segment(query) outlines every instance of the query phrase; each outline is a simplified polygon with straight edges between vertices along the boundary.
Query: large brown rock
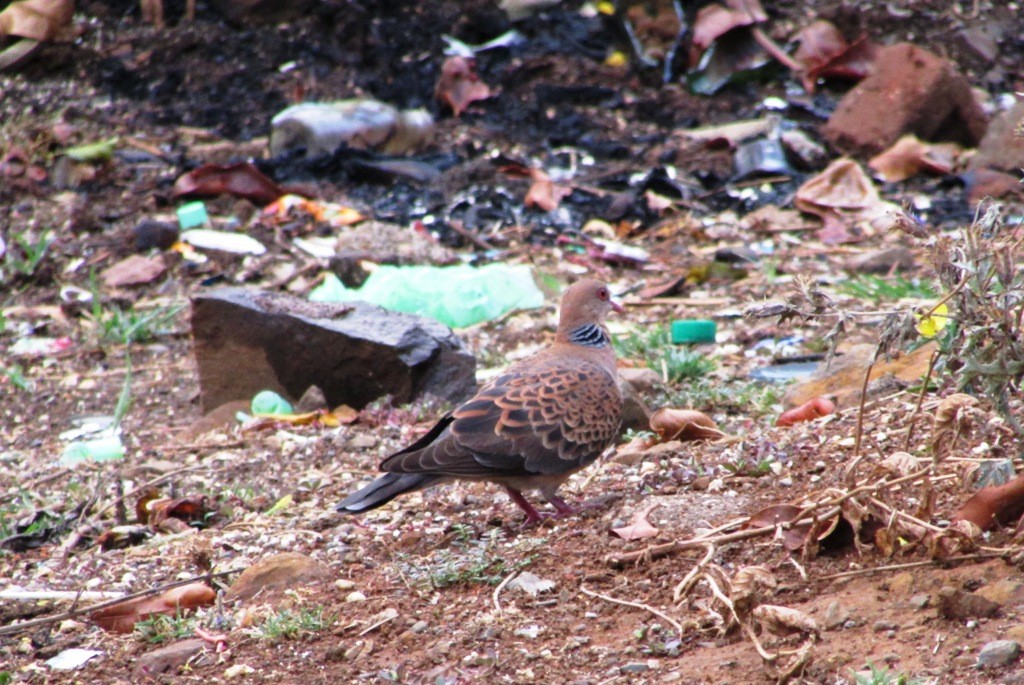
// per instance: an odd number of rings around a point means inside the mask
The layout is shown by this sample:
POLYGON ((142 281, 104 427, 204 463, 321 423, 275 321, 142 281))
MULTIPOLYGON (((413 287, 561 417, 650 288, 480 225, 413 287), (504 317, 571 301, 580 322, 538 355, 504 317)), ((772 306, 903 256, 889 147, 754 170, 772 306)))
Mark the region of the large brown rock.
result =
POLYGON ((844 153, 863 156, 877 154, 888 147, 904 134, 912 133, 925 140, 949 140, 973 147, 984 137, 987 123, 984 113, 974 97, 969 83, 950 62, 929 51, 908 43, 900 43, 884 49, 877 58, 873 72, 845 95, 823 129, 824 138, 844 153))
POLYGON ((396 402, 406 402, 427 393, 458 403, 475 391, 475 360, 449 328, 433 319, 390 311, 365 303, 313 303, 289 295, 236 288, 222 288, 194 297, 191 323, 200 382, 202 407, 206 412, 230 401, 249 399, 263 389, 273 390, 295 401, 313 384, 321 389, 330 407, 346 404, 357 409, 384 395, 391 395, 396 402))

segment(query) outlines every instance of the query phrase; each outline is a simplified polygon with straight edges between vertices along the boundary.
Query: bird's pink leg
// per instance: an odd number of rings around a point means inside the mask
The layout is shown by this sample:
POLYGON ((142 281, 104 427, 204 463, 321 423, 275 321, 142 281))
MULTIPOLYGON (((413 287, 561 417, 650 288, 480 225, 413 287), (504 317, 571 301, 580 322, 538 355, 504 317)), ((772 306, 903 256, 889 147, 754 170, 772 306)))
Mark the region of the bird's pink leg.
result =
POLYGON ((525 512, 527 517, 525 525, 531 525, 541 521, 543 517, 523 496, 520 492, 506 485, 505 488, 510 498, 525 512))
POLYGON ((561 516, 566 516, 577 513, 578 510, 563 499, 555 494, 547 495, 546 499, 550 502, 561 516))

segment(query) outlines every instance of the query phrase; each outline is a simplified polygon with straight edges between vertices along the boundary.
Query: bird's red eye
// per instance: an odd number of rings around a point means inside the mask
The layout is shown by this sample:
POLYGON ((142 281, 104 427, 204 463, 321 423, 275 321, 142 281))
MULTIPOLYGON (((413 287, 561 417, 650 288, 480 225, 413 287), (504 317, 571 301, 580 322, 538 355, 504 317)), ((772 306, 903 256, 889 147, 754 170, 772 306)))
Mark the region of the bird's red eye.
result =
POLYGON ((600 289, 598 292, 598 296, 600 300, 605 300, 605 301, 609 299, 609 293, 607 289, 600 289))

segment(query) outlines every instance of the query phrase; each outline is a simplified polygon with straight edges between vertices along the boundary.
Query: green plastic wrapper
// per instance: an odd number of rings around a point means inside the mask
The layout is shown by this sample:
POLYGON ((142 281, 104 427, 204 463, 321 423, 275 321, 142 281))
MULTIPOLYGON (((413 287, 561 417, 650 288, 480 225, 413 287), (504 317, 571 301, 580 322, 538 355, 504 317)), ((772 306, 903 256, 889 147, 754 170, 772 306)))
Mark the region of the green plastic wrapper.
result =
POLYGON ((389 310, 429 316, 453 328, 459 328, 494 319, 514 309, 540 308, 545 298, 534 281, 530 267, 523 265, 490 264, 479 268, 463 265, 447 267, 419 266, 379 266, 358 290, 348 289, 332 274, 327 275, 323 284, 311 292, 309 300, 321 302, 367 301, 389 310))

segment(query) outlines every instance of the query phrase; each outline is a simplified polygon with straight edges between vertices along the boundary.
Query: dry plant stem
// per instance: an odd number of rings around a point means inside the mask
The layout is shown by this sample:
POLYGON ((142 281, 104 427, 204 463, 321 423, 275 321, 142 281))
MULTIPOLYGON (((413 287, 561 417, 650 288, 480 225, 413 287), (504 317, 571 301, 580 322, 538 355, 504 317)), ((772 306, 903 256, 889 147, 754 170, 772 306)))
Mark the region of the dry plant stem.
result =
POLYGON ((908 420, 907 434, 903 450, 909 452, 913 435, 916 420, 920 413, 927 390, 930 379, 939 356, 938 349, 931 355, 926 373, 922 381, 922 386, 914 409, 908 420))
POLYGON ((889 512, 891 516, 897 517, 936 533, 940 533, 945 530, 915 517, 900 510, 894 508, 886 504, 874 497, 870 497, 869 501, 884 511, 889 512))
POLYGON ((723 592, 710 574, 704 572, 703 577, 708 583, 713 595, 727 608, 733 619, 736 623, 740 625, 744 632, 754 645, 759 654, 763 660, 769 663, 773 662, 778 658, 779 654, 773 655, 768 653, 761 644, 753 630, 743 621, 739 619, 733 603, 723 592))
POLYGON ((857 417, 855 436, 854 453, 854 460, 848 467, 845 474, 844 479, 849 485, 855 482, 856 473, 856 469, 859 463, 863 458, 861 451, 861 446, 863 431, 863 421, 868 387, 871 373, 881 351, 881 345, 876 350, 876 351, 871 363, 867 367, 862 384, 860 402, 857 417))
POLYGON ((46 617, 0 627, 0 636, 16 634, 28 629, 61 621, 81 615, 90 613, 142 597, 158 594, 163 591, 186 585, 191 583, 207 581, 239 572, 243 569, 233 569, 225 571, 215 572, 173 582, 150 588, 115 599, 81 608, 76 608, 46 617))
POLYGON ((680 583, 678 583, 673 592, 673 600, 677 605, 695 580, 697 576, 712 559, 716 551, 715 545, 706 542, 706 552, 704 558, 692 568, 680 583))
POLYGON ((964 561, 974 561, 1001 558, 1002 554, 992 553, 955 556, 940 560, 935 559, 923 561, 874 567, 843 572, 820 577, 819 580, 830 580, 891 571, 897 571, 928 566, 940 566, 946 564, 964 561))
POLYGON ((922 478, 930 473, 931 465, 912 474, 891 480, 883 480, 870 484, 861 485, 842 495, 828 500, 807 505, 791 521, 781 524, 764 526, 721 535, 707 535, 680 541, 674 541, 632 552, 606 556, 606 563, 617 568, 633 563, 669 555, 679 551, 704 546, 708 544, 719 545, 769 534, 773 534, 778 530, 787 530, 808 520, 811 514, 817 514, 817 519, 828 519, 841 513, 841 509, 838 505, 862 493, 873 492, 883 487, 888 488, 922 478), (831 507, 822 513, 817 512, 826 507, 831 507))
POLYGON ((636 608, 647 611, 671 624, 677 631, 681 640, 684 632, 682 625, 678 622, 659 610, 646 604, 618 599, 599 593, 590 590, 581 584, 580 589, 584 594, 616 604, 636 608))
POLYGON ((520 573, 517 570, 505 577, 495 589, 492 596, 493 602, 496 612, 501 613, 502 609, 499 599, 499 595, 509 582, 520 573))

